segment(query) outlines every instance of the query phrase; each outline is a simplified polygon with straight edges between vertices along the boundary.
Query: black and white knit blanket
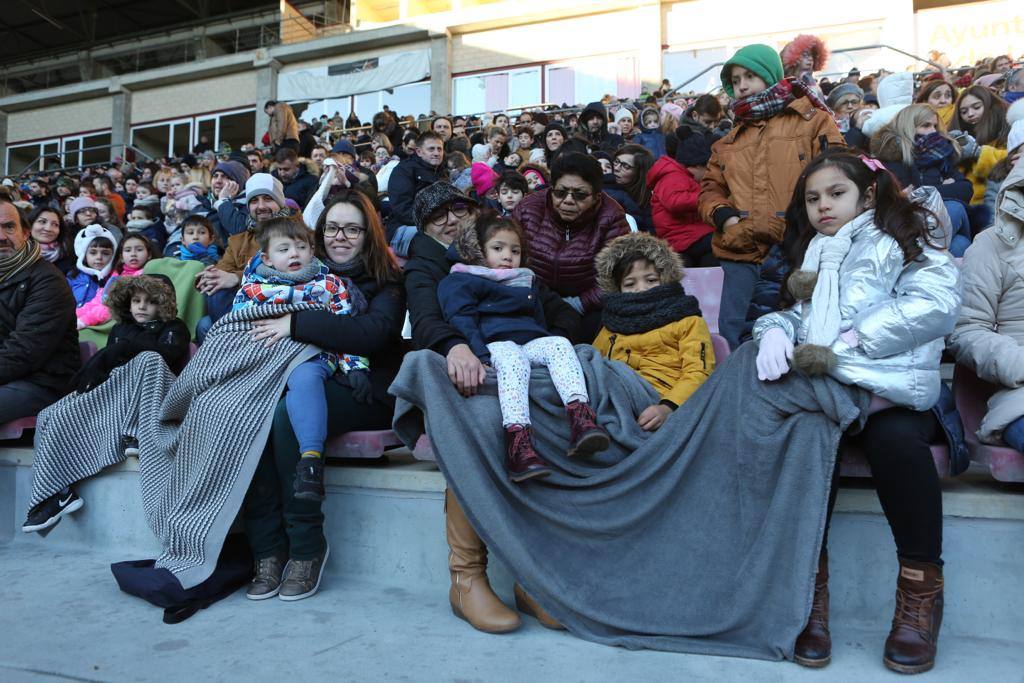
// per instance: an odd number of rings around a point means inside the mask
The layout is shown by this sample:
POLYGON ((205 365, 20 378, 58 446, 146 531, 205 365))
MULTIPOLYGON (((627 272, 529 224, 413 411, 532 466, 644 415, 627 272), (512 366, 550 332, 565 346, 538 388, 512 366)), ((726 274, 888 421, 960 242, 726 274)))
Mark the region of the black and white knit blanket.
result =
POLYGON ((146 520, 164 548, 155 565, 169 569, 187 589, 207 579, 215 566, 224 539, 239 510, 269 434, 275 408, 292 368, 319 353, 320 349, 284 338, 269 349, 249 338, 252 321, 304 310, 308 305, 270 305, 231 312, 212 326, 201 349, 176 379, 158 354, 147 351, 113 372, 107 381, 86 394, 73 393, 40 413, 37 424, 31 506, 64 488, 123 460, 121 436, 133 436, 138 440, 141 493, 146 520))

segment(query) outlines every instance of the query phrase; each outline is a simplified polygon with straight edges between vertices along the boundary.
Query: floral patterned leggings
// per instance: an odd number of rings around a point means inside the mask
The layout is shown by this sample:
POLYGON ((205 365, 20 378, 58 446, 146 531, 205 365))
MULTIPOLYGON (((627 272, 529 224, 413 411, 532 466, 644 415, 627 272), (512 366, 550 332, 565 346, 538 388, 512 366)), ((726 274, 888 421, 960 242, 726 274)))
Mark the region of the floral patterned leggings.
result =
POLYGON ((529 407, 529 384, 531 365, 542 365, 548 368, 555 387, 563 403, 567 405, 574 401, 589 402, 584 375, 572 344, 563 337, 550 336, 532 340, 523 346, 509 341, 492 342, 486 346, 491 354, 491 362, 497 373, 499 399, 504 427, 530 424, 529 407))

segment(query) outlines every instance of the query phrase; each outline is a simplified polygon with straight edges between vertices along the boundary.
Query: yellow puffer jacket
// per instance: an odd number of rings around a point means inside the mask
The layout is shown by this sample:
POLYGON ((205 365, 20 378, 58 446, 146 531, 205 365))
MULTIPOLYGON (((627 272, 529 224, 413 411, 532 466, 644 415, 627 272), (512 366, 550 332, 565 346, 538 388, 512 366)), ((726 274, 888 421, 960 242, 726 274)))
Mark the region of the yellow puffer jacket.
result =
POLYGON ((627 364, 650 384, 663 399, 677 406, 682 405, 710 375, 716 363, 709 330, 703 318, 696 316, 688 316, 672 323, 639 334, 616 334, 603 327, 592 345, 605 357, 627 364))
POLYGON ((1007 156, 1008 152, 1005 148, 996 147, 988 145, 981 145, 979 157, 972 167, 964 174, 971 181, 973 188, 973 195, 970 203, 973 205, 982 203, 984 200, 988 177, 994 166, 1007 156))

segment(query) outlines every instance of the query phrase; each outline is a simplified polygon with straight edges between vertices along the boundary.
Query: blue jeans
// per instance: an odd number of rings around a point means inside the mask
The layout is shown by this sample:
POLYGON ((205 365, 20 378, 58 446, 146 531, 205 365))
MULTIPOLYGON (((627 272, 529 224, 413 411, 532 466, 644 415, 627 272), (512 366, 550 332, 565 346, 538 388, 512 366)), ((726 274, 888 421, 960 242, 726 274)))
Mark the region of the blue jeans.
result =
POLYGON ((404 259, 408 256, 408 252, 411 241, 418 231, 416 226, 405 225, 397 227, 389 245, 397 256, 404 259))
POLYGON ((951 222, 952 238, 949 250, 954 257, 962 257, 972 241, 970 221, 968 215, 967 207, 960 201, 946 199, 944 203, 951 222))
POLYGON ((196 339, 198 344, 202 344, 206 334, 214 323, 230 311, 232 306, 237 289, 226 289, 217 291, 210 295, 204 295, 206 299, 206 303, 207 315, 199 320, 196 327, 196 339))
POLYGON ((1003 439, 1006 444, 1019 452, 1024 453, 1024 417, 1020 417, 1008 425, 1004 430, 1003 435, 1003 439))
POLYGON ((299 445, 300 453, 312 451, 322 454, 327 432, 327 403, 324 385, 333 374, 331 368, 321 358, 315 358, 299 365, 293 370, 287 381, 288 390, 285 399, 288 416, 299 445))
POLYGON ((735 350, 739 346, 746 320, 747 313, 754 290, 760 276, 760 264, 721 260, 719 264, 723 270, 723 286, 719 314, 719 334, 725 338, 731 350, 735 350))

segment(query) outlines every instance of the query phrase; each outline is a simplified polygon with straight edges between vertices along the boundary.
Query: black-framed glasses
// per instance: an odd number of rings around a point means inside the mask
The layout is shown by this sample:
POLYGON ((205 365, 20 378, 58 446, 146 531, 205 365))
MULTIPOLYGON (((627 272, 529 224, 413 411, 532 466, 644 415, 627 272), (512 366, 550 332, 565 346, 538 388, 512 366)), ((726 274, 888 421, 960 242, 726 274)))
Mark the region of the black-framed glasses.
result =
POLYGON ((622 161, 621 159, 615 159, 613 162, 613 168, 616 168, 624 170, 631 170, 635 168, 635 166, 622 161))
POLYGON ((464 202, 453 202, 429 220, 432 225, 437 226, 443 225, 447 220, 449 214, 457 218, 462 218, 468 215, 470 211, 470 205, 464 202))
POLYGON ((550 191, 551 193, 556 200, 563 201, 570 195, 577 202, 582 202, 591 197, 593 193, 588 191, 572 189, 555 188, 550 191))
POLYGON ((362 233, 366 231, 364 227, 354 224, 340 225, 329 223, 324 226, 324 237, 331 239, 336 238, 339 234, 343 235, 346 239, 353 240, 357 239, 362 233))

